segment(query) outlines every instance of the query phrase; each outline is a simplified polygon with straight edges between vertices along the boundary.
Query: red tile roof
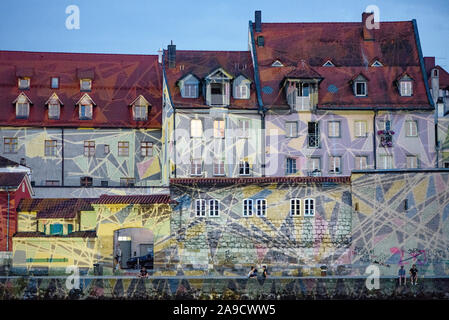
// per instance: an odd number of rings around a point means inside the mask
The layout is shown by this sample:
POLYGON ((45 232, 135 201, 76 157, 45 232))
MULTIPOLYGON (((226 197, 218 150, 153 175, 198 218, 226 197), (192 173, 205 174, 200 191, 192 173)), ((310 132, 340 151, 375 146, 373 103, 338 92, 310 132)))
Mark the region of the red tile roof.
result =
POLYGON ((17 211, 25 211, 29 212, 32 211, 37 212, 37 218, 39 219, 64 218, 68 219, 75 218, 77 214, 81 211, 89 211, 94 210, 90 204, 96 199, 82 198, 61 199, 55 198, 36 198, 34 199, 22 199, 19 204, 17 211))
POLYGON ((94 200, 91 204, 166 204, 170 203, 170 195, 135 195, 121 196, 101 195, 100 198, 94 200))
POLYGON ((76 53, 23 52, 19 51, 0 51, 0 99, 4 112, 0 112, 0 124, 14 126, 33 125, 37 126, 92 127, 128 127, 161 128, 162 116, 162 69, 156 55, 104 54, 76 53), (80 92, 80 77, 93 76, 92 92, 87 92, 97 105, 93 112, 93 120, 79 120, 78 109, 75 104, 85 92, 80 92), (32 102, 29 119, 16 119, 15 108, 12 103, 22 91, 18 89, 18 78, 20 76, 31 76, 31 86, 29 90, 23 90, 32 102), (133 121, 129 104, 142 94, 152 106, 148 116, 148 121, 133 121), (47 115, 45 101, 55 92, 63 103, 60 120, 49 120, 47 115), (59 89, 52 89, 50 85, 51 77, 59 77, 59 89))
POLYGON ((308 184, 311 183, 350 183, 350 176, 343 176, 341 177, 259 177, 237 178, 175 178, 170 180, 170 184, 177 185, 239 185, 251 184, 274 183, 308 184))
POLYGON ((17 188, 21 183, 25 177, 27 173, 25 172, 0 172, 0 188, 7 187, 13 188, 17 188))
POLYGON ((418 49, 415 38, 414 26, 411 20, 401 22, 380 22, 380 29, 373 29, 375 41, 365 41, 362 37, 362 22, 320 23, 262 23, 262 32, 257 33, 253 30, 255 38, 263 35, 266 41, 263 47, 255 46, 258 61, 261 91, 264 105, 268 107, 287 105, 285 94, 280 85, 285 76, 294 70, 298 62, 304 60, 316 72, 324 78, 319 87, 319 95, 318 108, 325 107, 370 108, 374 107, 391 108, 416 107, 426 109, 432 109, 428 99, 420 64, 418 49), (413 97, 400 97, 394 80, 405 71, 414 79, 413 97), (355 97, 350 84, 350 80, 362 71, 369 79, 367 97, 355 97), (370 67, 368 63, 376 59, 382 63, 384 67, 370 67), (274 60, 280 60, 286 67, 270 67, 274 60), (334 63, 336 67, 325 67, 321 66, 329 59, 334 63))
POLYGON ((97 231, 77 231, 66 235, 47 235, 41 232, 19 232, 15 233, 13 237, 20 238, 33 238, 37 237, 42 238, 71 238, 75 237, 88 238, 93 238, 97 237, 96 232, 97 231))
POLYGON ((231 89, 230 108, 251 109, 257 109, 256 94, 256 89, 254 83, 254 70, 251 55, 249 51, 198 51, 176 50, 176 68, 168 68, 168 64, 167 51, 165 51, 165 67, 168 84, 172 100, 176 107, 208 107, 205 103, 205 98, 202 94, 202 90, 200 85, 200 94, 199 98, 182 98, 180 90, 177 81, 191 73, 201 80, 206 76, 218 68, 222 68, 235 78, 242 75, 252 81, 250 93, 250 99, 234 99, 232 95, 232 86, 231 89))

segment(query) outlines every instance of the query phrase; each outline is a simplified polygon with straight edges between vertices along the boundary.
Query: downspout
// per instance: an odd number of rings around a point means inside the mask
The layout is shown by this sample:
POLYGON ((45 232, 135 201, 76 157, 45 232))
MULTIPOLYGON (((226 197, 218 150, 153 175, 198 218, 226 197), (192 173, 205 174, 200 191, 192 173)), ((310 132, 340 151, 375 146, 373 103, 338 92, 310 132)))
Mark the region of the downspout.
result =
POLYGON ((7 197, 7 228, 6 245, 6 251, 9 251, 9 237, 10 213, 10 200, 9 187, 6 187, 7 197))
POLYGON ((64 142, 64 128, 61 128, 61 141, 62 139, 61 156, 62 159, 61 164, 62 162, 61 169, 61 185, 64 186, 64 142))
POLYGON ((374 108, 373 125, 373 147, 374 165, 374 170, 378 169, 377 168, 377 154, 376 150, 377 146, 376 139, 376 132, 377 132, 376 128, 376 124, 377 108, 374 108))

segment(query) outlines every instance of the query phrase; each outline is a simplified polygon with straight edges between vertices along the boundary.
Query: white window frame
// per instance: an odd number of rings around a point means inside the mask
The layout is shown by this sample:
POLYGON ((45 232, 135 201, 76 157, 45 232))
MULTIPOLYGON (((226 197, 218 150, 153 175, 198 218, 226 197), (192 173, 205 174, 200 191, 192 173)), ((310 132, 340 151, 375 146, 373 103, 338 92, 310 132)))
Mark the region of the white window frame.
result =
POLYGON ((315 199, 311 198, 307 198, 305 199, 304 200, 304 216, 314 216, 315 214, 315 199))
POLYGON ((92 120, 93 114, 93 108, 92 104, 80 104, 79 107, 79 118, 82 120, 92 120), (83 117, 83 110, 85 110, 84 115, 83 117))
POLYGON ((18 88, 21 90, 25 90, 30 89, 30 78, 28 77, 22 77, 18 79, 18 88))
POLYGON ((17 153, 18 151, 18 138, 16 137, 4 137, 3 141, 4 145, 4 153, 9 154, 17 153), (8 149, 7 147, 8 145, 8 149))
POLYGON ((51 103, 49 104, 48 105, 48 118, 56 120, 60 118, 60 104, 58 103, 51 103))
POLYGON ((209 217, 219 217, 220 215, 220 201, 216 199, 210 199, 209 202, 209 217))
POLYGON ((407 120, 405 121, 406 129, 406 137, 418 137, 418 124, 417 120, 407 120), (413 129, 414 129, 415 130, 415 134, 413 134, 413 129), (414 128, 413 128, 413 124, 414 124, 414 128))
POLYGON ((290 138, 294 138, 298 137, 298 122, 296 121, 287 121, 285 124, 286 137, 290 138))
POLYGON ((148 119, 148 106, 146 105, 140 105, 136 104, 134 105, 133 106, 133 117, 134 121, 147 121, 148 119))
POLYGON ((129 141, 119 141, 117 145, 118 147, 118 156, 126 157, 129 156, 129 141))
POLYGON ((386 170, 393 169, 394 167, 394 160, 392 155, 380 155, 379 158, 380 161, 378 161, 382 164, 382 168, 380 169, 386 170), (391 166, 390 167, 388 166, 389 162, 391 162, 391 166))
POLYGON ((190 175, 193 176, 202 176, 203 170, 203 166, 202 159, 191 159, 190 175))
POLYGON ((401 80, 400 83, 400 95, 403 96, 412 96, 412 91, 413 87, 412 85, 412 81, 408 80, 401 80))
POLYGON ((192 119, 190 122, 190 130, 191 138, 201 138, 203 134, 203 128, 202 121, 199 119, 192 119))
POLYGON ((312 171, 317 170, 321 171, 321 157, 309 157, 307 163, 307 170, 312 171), (318 161, 318 168, 315 168, 315 161, 318 161), (310 168, 310 164, 313 164, 312 168, 311 166, 310 168))
POLYGON ((248 86, 245 84, 243 83, 235 87, 235 99, 247 99, 249 98, 248 91, 249 93, 248 86))
POLYGON ((16 105, 16 118, 28 118, 29 116, 30 109, 30 105, 28 102, 24 103, 21 103, 17 102, 16 105))
POLYGON ((367 121, 365 120, 356 120, 354 123, 355 137, 359 138, 363 137, 367 137, 367 121))
POLYGON ((368 165, 368 157, 364 155, 357 155, 359 156, 355 156, 355 166, 356 170, 363 170, 367 169, 368 165), (365 159, 365 165, 363 168, 362 163, 362 159, 365 159))
POLYGON ((141 156, 144 157, 152 157, 153 155, 153 143, 151 142, 146 141, 142 141, 141 144, 141 156))
POLYGON ((300 198, 294 198, 290 199, 290 216, 301 216, 302 203, 300 198))
POLYGON ((299 159, 292 157, 287 157, 286 160, 286 171, 285 169, 286 174, 296 174, 298 171, 297 164, 297 160, 299 159), (288 164, 289 160, 295 161, 294 162, 294 169, 292 166, 293 172, 289 172, 289 166, 288 164))
POLYGON ((84 143, 84 156, 87 157, 94 157, 95 155, 95 151, 96 147, 95 145, 95 141, 91 140, 85 140, 84 143))
POLYGON ((214 159, 213 168, 213 175, 216 176, 224 176, 225 174, 225 167, 224 160, 222 159, 214 159))
POLYGON ((329 173, 337 174, 341 174, 342 173, 341 156, 329 156, 329 173), (336 171, 336 168, 338 167, 338 171, 336 171), (338 166, 337 165, 336 161, 337 163, 338 161, 338 166))
POLYGON ((185 83, 184 86, 184 93, 183 98, 197 98, 198 94, 198 84, 189 83, 185 83))
POLYGON ((195 216, 198 217, 205 217, 206 215, 206 200, 204 199, 196 199, 195 202, 195 216))
POLYGON ((367 96, 367 82, 365 81, 355 81, 354 84, 354 90, 355 96, 367 96), (357 85, 359 84, 363 84, 364 92, 363 94, 358 94, 357 85))
POLYGON ((91 91, 92 89, 92 80, 90 79, 80 79, 80 91, 91 91), (87 84, 89 85, 84 85, 87 84))
POLYGON ((253 204, 253 199, 244 199, 242 203, 242 212, 244 217, 248 217, 253 216, 254 207, 253 204))
POLYGON ((265 217, 266 215, 267 204, 267 200, 265 199, 256 199, 256 216, 261 217, 265 217))
POLYGON ((419 160, 417 155, 407 155, 406 158, 406 165, 408 169, 415 169, 419 168, 419 160), (410 166, 409 163, 409 159, 414 159, 413 161, 414 166, 410 166))
POLYGON ((333 121, 328 121, 328 137, 331 138, 340 138, 341 136, 341 125, 340 121, 331 120, 333 121))

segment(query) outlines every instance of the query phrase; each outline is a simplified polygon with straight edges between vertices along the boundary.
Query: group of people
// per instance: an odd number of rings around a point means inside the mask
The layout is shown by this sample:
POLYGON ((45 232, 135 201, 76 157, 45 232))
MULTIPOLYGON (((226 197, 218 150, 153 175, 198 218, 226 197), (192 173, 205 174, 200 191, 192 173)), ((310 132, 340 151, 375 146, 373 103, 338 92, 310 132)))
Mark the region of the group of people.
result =
MULTIPOLYGON (((251 268, 251 269, 248 274, 248 278, 257 278, 258 272, 257 267, 256 269, 253 265, 251 268)), ((267 278, 268 274, 267 267, 263 265, 262 276, 264 279, 267 278)))
MULTIPOLYGON (((412 285, 417 285, 418 271, 415 264, 413 264, 411 269, 409 270, 411 282, 412 285)), ((398 272, 399 280, 399 285, 404 284, 402 285, 406 285, 406 271, 404 268, 404 266, 401 266, 398 272)))

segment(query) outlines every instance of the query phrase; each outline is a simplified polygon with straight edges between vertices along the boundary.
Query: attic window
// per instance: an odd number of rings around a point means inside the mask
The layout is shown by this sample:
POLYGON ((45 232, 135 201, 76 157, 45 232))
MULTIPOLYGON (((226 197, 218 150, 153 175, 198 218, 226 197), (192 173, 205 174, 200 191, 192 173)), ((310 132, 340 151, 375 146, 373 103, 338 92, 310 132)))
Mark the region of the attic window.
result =
POLYGON ((263 47, 264 45, 264 37, 262 36, 258 36, 257 39, 257 44, 259 47, 263 47))
POLYGON ((51 80, 51 88, 55 89, 59 88, 59 78, 57 77, 52 77, 51 80))
POLYGON ((80 82, 80 90, 83 91, 91 91, 92 85, 92 80, 90 79, 81 79, 80 82))
POLYGON ((143 105, 135 104, 133 107, 133 116, 134 120, 139 121, 145 121, 148 119, 147 110, 147 105, 143 105))
POLYGON ((323 67, 334 67, 335 65, 329 60, 327 60, 323 65, 323 67))
POLYGON ((22 93, 13 101, 13 105, 14 103, 16 107, 16 118, 19 119, 27 119, 29 116, 30 106, 31 102, 25 94, 22 93))
POLYGON ((371 67, 381 67, 384 65, 377 60, 375 60, 371 65, 371 67))
POLYGON ((196 98, 198 95, 198 86, 197 84, 187 83, 184 86, 183 97, 186 98, 196 98))
POLYGON ((25 90, 30 88, 30 78, 26 77, 23 77, 18 79, 18 85, 19 89, 24 90, 25 90))
POLYGON ((273 67, 281 67, 285 66, 278 60, 275 60, 271 65, 273 67))
POLYGON ((59 119, 60 117, 60 109, 61 103, 57 95, 55 93, 47 100, 46 104, 48 107, 48 118, 51 119, 59 119))
POLYGON ((355 82, 354 83, 354 87, 355 95, 358 96, 365 96, 367 95, 366 91, 367 87, 367 83, 363 81, 357 81, 355 82))
POLYGON ((95 105, 95 104, 88 94, 84 94, 80 100, 78 101, 76 105, 79 106, 79 119, 82 120, 92 120, 93 112, 93 105, 95 105))
POLYGON ((398 83, 400 83, 400 95, 403 96, 411 96, 412 94, 412 81, 408 80, 402 80, 398 83))

